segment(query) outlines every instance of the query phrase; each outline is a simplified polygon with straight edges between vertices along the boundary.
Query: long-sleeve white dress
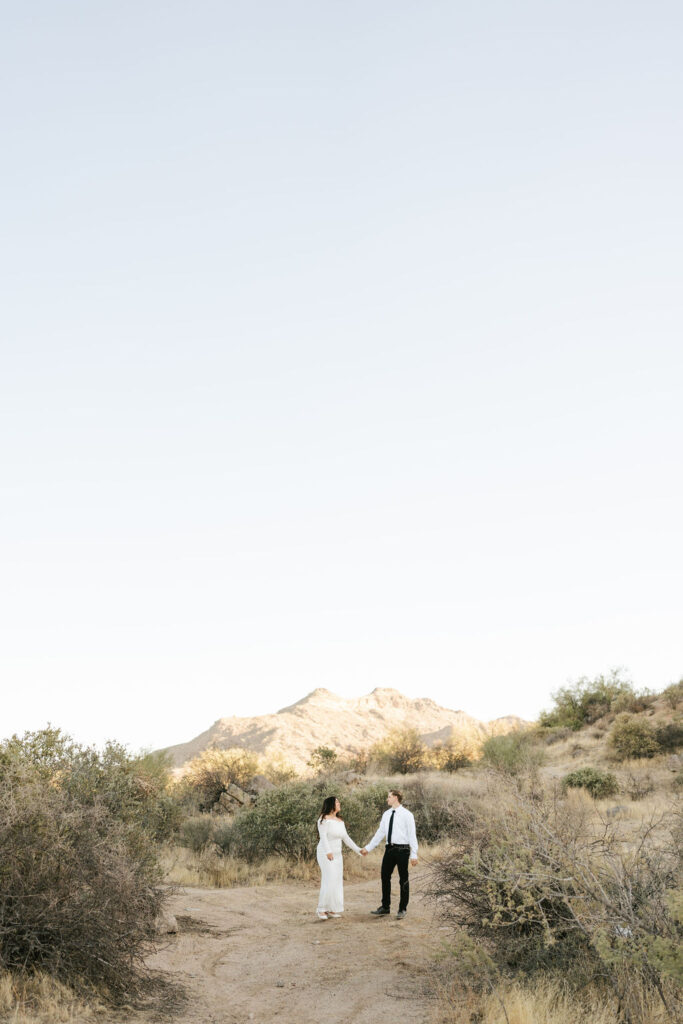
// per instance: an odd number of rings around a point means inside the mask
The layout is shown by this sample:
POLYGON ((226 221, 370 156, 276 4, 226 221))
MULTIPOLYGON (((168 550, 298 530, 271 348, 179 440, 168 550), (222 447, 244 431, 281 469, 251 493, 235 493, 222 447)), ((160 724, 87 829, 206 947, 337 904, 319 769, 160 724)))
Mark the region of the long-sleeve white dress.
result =
POLYGON ((317 848, 317 858, 321 872, 321 883, 318 904, 318 912, 343 913, 343 874, 342 841, 359 855, 361 850, 349 837, 343 820, 328 818, 318 822, 319 842, 317 848), (327 859, 328 852, 333 854, 334 860, 327 859))

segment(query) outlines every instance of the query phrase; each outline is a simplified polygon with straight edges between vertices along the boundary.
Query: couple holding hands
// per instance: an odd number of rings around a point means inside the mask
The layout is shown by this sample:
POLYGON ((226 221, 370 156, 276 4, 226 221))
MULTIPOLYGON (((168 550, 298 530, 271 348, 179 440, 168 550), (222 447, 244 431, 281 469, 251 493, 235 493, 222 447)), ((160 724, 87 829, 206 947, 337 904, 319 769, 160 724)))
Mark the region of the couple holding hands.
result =
POLYGON ((385 838, 386 846, 381 868, 382 904, 371 914, 381 916, 390 914, 391 878, 394 868, 398 866, 400 895, 397 919, 406 917, 409 895, 409 863, 416 866, 418 848, 414 817, 402 804, 403 796, 398 790, 389 790, 387 797, 388 810, 384 812, 377 832, 364 848, 359 848, 348 835, 343 819, 340 815, 341 806, 337 797, 329 796, 324 801, 317 825, 320 838, 317 849, 317 858, 321 871, 321 884, 316 916, 321 920, 340 917, 343 912, 343 879, 342 842, 359 855, 365 856, 385 838))

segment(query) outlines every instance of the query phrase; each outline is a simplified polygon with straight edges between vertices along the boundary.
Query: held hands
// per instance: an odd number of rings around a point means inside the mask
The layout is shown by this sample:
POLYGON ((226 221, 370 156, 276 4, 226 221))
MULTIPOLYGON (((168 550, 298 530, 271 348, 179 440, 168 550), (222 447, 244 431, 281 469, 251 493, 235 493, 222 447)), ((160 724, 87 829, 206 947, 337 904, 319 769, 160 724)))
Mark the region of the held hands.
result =
POLYGON ((368 855, 368 851, 366 848, 362 848, 360 852, 363 857, 367 856, 368 855))
POLYGON ((328 853, 327 855, 327 859, 331 861, 335 860, 334 859, 334 854, 332 853, 328 853))

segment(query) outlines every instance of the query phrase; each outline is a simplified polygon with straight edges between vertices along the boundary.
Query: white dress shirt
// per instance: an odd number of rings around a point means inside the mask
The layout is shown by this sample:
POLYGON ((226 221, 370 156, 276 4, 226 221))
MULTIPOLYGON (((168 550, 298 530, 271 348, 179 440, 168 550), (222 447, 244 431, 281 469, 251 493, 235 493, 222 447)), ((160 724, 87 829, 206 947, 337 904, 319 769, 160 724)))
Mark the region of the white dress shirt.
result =
POLYGON ((414 815, 402 805, 398 805, 395 809, 390 807, 383 815, 378 830, 366 847, 369 852, 376 847, 382 840, 387 838, 392 811, 395 810, 391 840, 392 844, 409 845, 411 858, 416 860, 418 853, 418 847, 414 815))

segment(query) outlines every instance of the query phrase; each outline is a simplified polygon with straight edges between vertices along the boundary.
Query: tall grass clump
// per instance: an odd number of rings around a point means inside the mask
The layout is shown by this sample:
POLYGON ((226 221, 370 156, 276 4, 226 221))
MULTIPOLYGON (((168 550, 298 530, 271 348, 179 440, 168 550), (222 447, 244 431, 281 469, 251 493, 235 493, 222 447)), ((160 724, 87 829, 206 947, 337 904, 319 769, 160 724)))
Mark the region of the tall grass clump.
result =
POLYGON ((0 968, 10 972, 40 971, 69 985, 115 999, 132 994, 143 980, 142 960, 150 948, 154 922, 166 902, 157 859, 158 836, 166 827, 162 786, 163 762, 127 755, 124 749, 111 743, 102 753, 78 745, 57 730, 47 729, 0 743, 0 968))

